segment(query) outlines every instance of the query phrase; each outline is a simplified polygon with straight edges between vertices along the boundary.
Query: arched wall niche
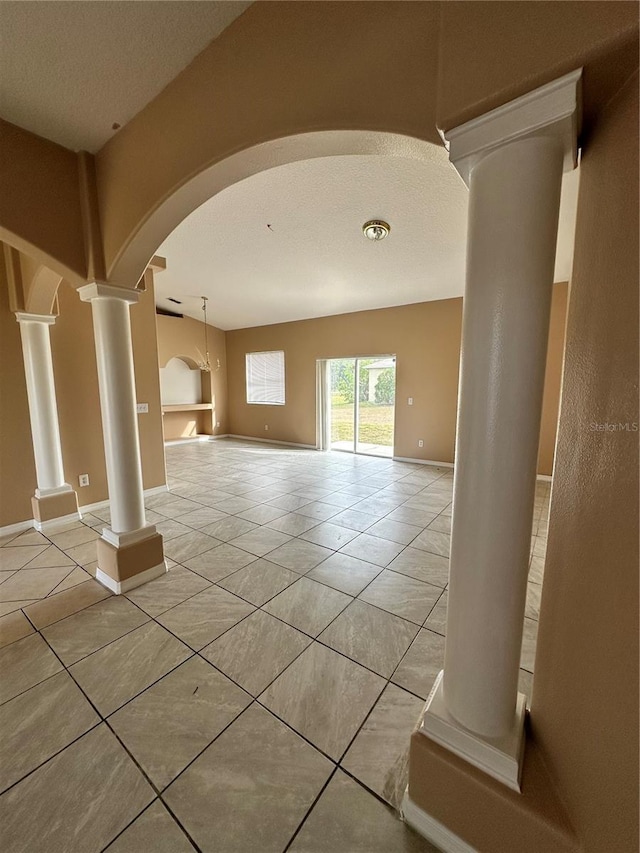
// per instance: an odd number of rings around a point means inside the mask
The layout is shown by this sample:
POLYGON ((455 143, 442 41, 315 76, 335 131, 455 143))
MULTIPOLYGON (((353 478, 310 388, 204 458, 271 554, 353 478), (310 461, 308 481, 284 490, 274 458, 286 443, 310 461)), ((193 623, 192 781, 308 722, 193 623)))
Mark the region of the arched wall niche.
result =
POLYGON ((161 401, 163 406, 190 404, 199 404, 203 402, 202 374, 196 363, 187 356, 180 355, 170 358, 164 366, 160 367, 160 383, 161 401))

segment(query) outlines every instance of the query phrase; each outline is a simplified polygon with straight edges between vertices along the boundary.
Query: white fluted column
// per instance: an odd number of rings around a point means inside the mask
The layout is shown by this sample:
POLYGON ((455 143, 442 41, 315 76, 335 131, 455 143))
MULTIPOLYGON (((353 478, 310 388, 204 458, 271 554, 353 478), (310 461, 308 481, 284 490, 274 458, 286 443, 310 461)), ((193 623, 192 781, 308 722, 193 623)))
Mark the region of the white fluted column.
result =
POLYGON ((16 317, 20 327, 37 483, 35 492, 34 513, 38 529, 47 521, 69 516, 78 516, 76 494, 71 484, 65 483, 50 339, 50 326, 55 323, 55 316, 17 312, 16 317))
POLYGON ((575 166, 579 71, 448 133, 451 160, 469 185, 468 239, 457 428, 445 665, 429 702, 423 729, 424 733, 518 791, 524 732, 525 700, 517 688, 524 613, 550 309, 563 166, 575 166))
POLYGON ((112 548, 98 547, 98 579, 117 592, 123 592, 165 571, 164 561, 157 562, 158 548, 148 550, 154 565, 145 565, 150 561, 141 558, 141 545, 147 541, 161 539, 154 526, 146 523, 136 404, 136 395, 129 306, 138 302, 139 292, 100 283, 91 283, 79 289, 80 299, 91 303, 94 331, 111 521, 111 527, 103 530, 102 540, 112 548), (123 574, 124 549, 135 547, 139 571, 131 573, 130 558, 123 574), (114 555, 114 549, 123 553, 114 555))

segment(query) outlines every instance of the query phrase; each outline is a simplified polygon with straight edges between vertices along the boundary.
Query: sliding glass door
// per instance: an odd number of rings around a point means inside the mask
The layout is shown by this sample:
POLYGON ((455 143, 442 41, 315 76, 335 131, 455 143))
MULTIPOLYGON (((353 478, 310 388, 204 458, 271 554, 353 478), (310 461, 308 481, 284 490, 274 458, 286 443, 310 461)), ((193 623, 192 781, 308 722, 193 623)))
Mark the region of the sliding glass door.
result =
POLYGON ((329 445, 331 449, 371 455, 392 456, 395 397, 395 356, 378 356, 378 357, 329 359, 329 377, 330 391, 328 403, 330 410, 327 420, 330 426, 330 440, 329 445))

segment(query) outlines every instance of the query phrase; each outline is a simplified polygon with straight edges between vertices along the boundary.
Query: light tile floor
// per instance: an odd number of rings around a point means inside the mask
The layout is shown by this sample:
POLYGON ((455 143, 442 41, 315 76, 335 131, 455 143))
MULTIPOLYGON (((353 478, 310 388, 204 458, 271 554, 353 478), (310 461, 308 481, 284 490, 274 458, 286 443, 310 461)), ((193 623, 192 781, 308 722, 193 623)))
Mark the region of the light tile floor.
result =
MULTIPOLYGON (((0 834, 3 852, 171 851, 351 853, 428 852, 434 849, 399 821, 395 810, 405 788, 407 743, 444 656, 452 476, 451 470, 339 453, 326 454, 226 440, 167 448, 170 491, 147 499, 149 519, 164 534, 169 574, 117 598, 95 582, 95 541, 110 515, 106 509, 41 534, 34 530, 0 539, 0 834)), ((537 484, 520 688, 530 694, 546 541, 549 483, 537 484)))

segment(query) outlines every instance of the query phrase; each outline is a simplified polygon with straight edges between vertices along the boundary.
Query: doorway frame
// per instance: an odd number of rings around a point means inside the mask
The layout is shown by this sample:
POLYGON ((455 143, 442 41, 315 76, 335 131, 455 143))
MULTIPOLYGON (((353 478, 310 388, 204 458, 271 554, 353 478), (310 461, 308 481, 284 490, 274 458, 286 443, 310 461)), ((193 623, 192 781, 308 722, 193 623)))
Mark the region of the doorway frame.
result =
POLYGON ((330 361, 349 360, 355 361, 354 381, 355 385, 354 402, 354 445, 353 450, 347 450, 336 448, 336 452, 348 453, 376 458, 386 458, 393 459, 395 455, 396 417, 396 407, 397 393, 394 393, 393 414, 393 442, 391 446, 391 453, 389 457, 358 450, 358 433, 360 406, 359 395, 359 386, 360 372, 359 361, 367 359, 373 359, 380 360, 388 358, 393 358, 397 384, 397 355, 393 353, 376 354, 365 354, 324 357, 316 360, 316 449, 324 452, 332 450, 331 443, 331 376, 329 366, 330 361))

